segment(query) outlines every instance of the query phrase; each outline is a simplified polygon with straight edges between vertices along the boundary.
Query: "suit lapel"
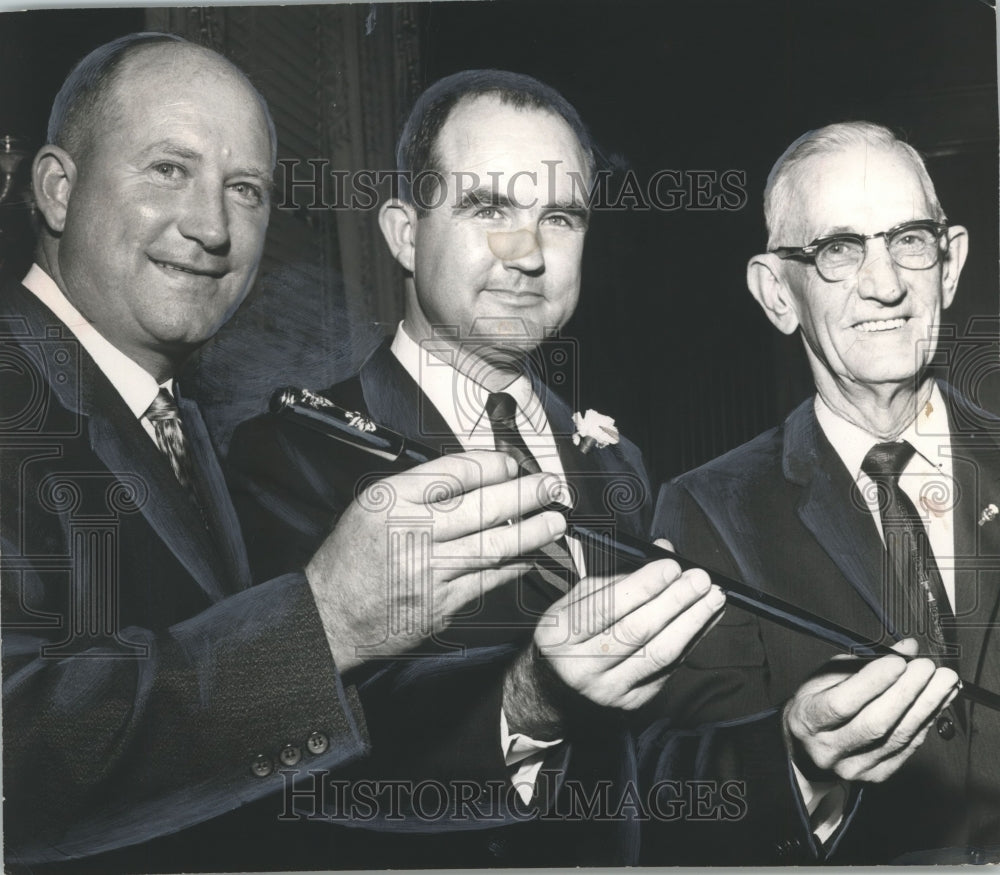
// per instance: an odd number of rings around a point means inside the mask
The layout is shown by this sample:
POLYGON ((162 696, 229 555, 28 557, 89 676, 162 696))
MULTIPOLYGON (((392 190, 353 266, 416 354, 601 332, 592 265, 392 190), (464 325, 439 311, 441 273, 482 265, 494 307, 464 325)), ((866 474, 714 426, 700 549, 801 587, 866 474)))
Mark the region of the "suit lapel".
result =
POLYGON ((572 435, 576 430, 571 411, 565 401, 542 385, 536 384, 533 388, 541 400, 552 431, 562 467, 575 493, 574 517, 581 519, 606 520, 613 514, 607 489, 611 484, 610 475, 623 472, 625 466, 612 464, 618 460, 614 446, 584 454, 572 440, 572 435))
POLYGON ((369 358, 362 367, 359 375, 365 403, 372 418, 378 423, 408 436, 413 437, 440 452, 451 451, 462 446, 439 412, 423 393, 420 387, 391 352, 390 345, 387 340, 369 358))
POLYGON ((249 586, 251 578, 248 559, 237 516, 217 456, 198 406, 178 394, 178 404, 181 410, 185 434, 198 472, 201 478, 202 491, 207 505, 204 509, 209 523, 212 540, 224 565, 226 580, 241 590, 249 586))
MULTIPOLYGON (((111 473, 133 473, 145 485, 147 492, 140 511, 152 529, 172 551, 202 589, 213 599, 221 598, 229 587, 224 582, 227 578, 214 545, 186 494, 177 482, 167 461, 159 452, 115 388, 63 323, 28 290, 19 284, 5 288, 0 313, 26 326, 25 338, 53 340, 57 329, 65 342, 74 346, 79 370, 76 379, 50 379, 51 392, 65 409, 80 416, 81 430, 86 430, 92 450, 111 473)), ((45 373, 53 371, 51 363, 41 363, 45 373)), ((198 438, 199 456, 205 452, 198 438)), ((200 424, 194 431, 204 430, 200 424)))
POLYGON ((1000 506, 1000 420, 972 405, 944 383, 939 383, 948 406, 954 475, 958 485, 958 499, 953 512, 956 566, 955 575, 956 617, 961 648, 960 661, 962 675, 970 678, 993 673, 989 681, 994 687, 1000 682, 1000 672, 985 664, 985 656, 990 650, 989 643, 998 646, 996 626, 1000 619, 1000 517, 978 524, 983 510, 990 504, 1000 506))
POLYGON ((168 461, 155 447, 150 438, 116 391, 87 356, 85 366, 94 373, 84 380, 84 387, 91 387, 84 401, 92 449, 111 472, 134 472, 149 490, 140 511, 150 526, 171 550, 199 585, 213 601, 222 598, 230 588, 224 583, 226 576, 215 547, 196 509, 174 476, 168 461))
POLYGON ((822 431, 814 414, 813 399, 808 399, 786 419, 783 467, 785 477, 802 488, 802 496, 797 511, 800 519, 859 595, 885 626, 889 622, 882 608, 881 575, 878 571, 883 565, 883 548, 873 519, 857 492, 853 479, 822 431))

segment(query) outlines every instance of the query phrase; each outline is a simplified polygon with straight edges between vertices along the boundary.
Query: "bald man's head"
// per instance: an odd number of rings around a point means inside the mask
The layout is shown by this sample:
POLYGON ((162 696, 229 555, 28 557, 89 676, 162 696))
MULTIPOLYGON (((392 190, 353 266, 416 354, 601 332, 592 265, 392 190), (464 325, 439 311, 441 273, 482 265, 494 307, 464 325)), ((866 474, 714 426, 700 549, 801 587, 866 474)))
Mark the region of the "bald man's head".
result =
POLYGON ((80 157, 92 146, 94 132, 116 123, 120 107, 116 100, 117 90, 123 80, 127 83, 131 61, 150 49, 173 50, 179 59, 190 53, 203 55, 207 59, 216 59, 219 65, 229 68, 245 81, 248 88, 259 102, 267 121, 272 142, 272 153, 276 158, 276 134, 266 103, 239 68, 214 51, 194 44, 175 34, 151 32, 129 34, 98 47, 81 60, 66 78, 53 103, 47 127, 47 142, 59 146, 72 155, 80 157))

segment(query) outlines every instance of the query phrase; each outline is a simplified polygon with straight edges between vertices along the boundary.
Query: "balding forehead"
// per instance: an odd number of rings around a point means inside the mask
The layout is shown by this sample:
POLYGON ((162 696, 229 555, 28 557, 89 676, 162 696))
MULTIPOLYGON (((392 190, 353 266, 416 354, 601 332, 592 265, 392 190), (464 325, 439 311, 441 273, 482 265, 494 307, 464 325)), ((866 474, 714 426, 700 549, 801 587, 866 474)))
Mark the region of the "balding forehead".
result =
POLYGON ((796 203, 810 196, 810 184, 822 178, 844 175, 845 166, 849 164, 851 174, 865 174, 873 156, 887 156, 903 161, 909 169, 915 192, 926 198, 928 194, 922 182, 920 169, 910 153, 898 145, 890 147, 875 145, 869 147, 856 145, 810 155, 798 162, 791 168, 789 176, 792 203, 796 203))
POLYGON ((154 80, 161 77, 168 81, 175 81, 179 78, 203 82, 206 89, 222 85, 241 88, 260 111, 271 142, 271 163, 273 167, 276 160, 277 146, 276 132, 266 101, 239 67, 215 51, 189 42, 167 42, 136 46, 122 62, 109 93, 114 111, 122 111, 120 98, 139 79, 154 80))
POLYGON ((116 88, 126 87, 130 78, 146 76, 174 76, 181 74, 188 76, 218 76, 245 85, 249 92, 256 92, 245 75, 230 61, 212 50, 188 42, 166 42, 139 45, 131 49, 119 68, 115 84, 116 88))
POLYGON ((787 196, 775 203, 781 209, 777 224, 778 239, 771 245, 804 245, 817 237, 841 232, 874 233, 885 230, 903 221, 937 218, 938 209, 919 166, 906 150, 888 147, 868 147, 861 145, 811 155, 796 163, 787 177, 787 196))

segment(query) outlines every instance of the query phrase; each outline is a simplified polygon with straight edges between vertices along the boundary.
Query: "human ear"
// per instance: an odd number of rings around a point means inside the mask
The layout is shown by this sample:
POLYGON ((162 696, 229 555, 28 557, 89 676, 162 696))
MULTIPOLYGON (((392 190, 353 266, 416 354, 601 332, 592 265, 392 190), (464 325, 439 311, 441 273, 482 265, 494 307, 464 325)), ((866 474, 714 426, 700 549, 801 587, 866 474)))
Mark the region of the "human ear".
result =
POLYGON ((383 204, 379 211, 379 226, 393 256, 404 269, 413 274, 415 261, 415 227, 417 219, 415 207, 398 198, 393 198, 383 204))
POLYGON ((747 269, 747 282, 750 292, 764 311, 768 319, 783 333, 790 335, 798 328, 799 322, 791 290, 786 280, 780 259, 771 253, 753 256, 750 260, 747 269))
POLYGON ((70 198, 77 175, 77 167, 73 158, 64 150, 57 146, 49 144, 43 147, 36 156, 32 168, 33 192, 37 206, 50 230, 57 234, 63 231, 70 198))
POLYGON ((946 232, 948 245, 948 251, 946 256, 943 260, 942 275, 942 308, 947 309, 953 301, 957 290, 958 279, 964 265, 968 252, 968 231, 962 226, 955 225, 948 228, 946 232))

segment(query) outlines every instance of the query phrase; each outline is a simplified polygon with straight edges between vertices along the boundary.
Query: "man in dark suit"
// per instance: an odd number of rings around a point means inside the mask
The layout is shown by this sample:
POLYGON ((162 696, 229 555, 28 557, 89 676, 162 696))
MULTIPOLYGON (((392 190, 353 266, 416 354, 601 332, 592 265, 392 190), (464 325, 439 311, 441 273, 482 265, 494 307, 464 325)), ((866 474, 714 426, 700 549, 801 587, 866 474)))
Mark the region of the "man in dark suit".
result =
MULTIPOLYGON (((748 781, 743 840, 730 839, 722 856, 703 850, 699 862, 786 863, 818 858, 839 862, 954 862, 997 858, 1000 839, 1000 770, 995 755, 1000 729, 997 712, 954 697, 957 674, 992 690, 1000 689, 996 612, 1000 595, 1000 524, 993 521, 1000 474, 1000 421, 930 374, 941 313, 953 300, 968 247, 965 228, 948 224, 921 158, 882 126, 846 122, 810 132, 792 144, 773 168, 764 196, 770 249, 748 263, 749 288, 771 322, 787 335, 799 329, 818 392, 777 428, 663 487, 653 531, 672 539, 682 554, 847 627, 868 641, 900 641, 899 651, 921 658, 830 662, 832 647, 733 609, 673 676, 657 705, 671 717, 648 731, 643 741, 645 764, 653 776, 688 743, 669 732, 680 725, 714 723, 700 753, 727 751, 729 772, 748 781), (747 722, 740 719, 770 710, 775 716, 747 722), (767 817, 782 809, 788 819, 767 817)), ((651 863, 676 851, 654 827, 646 850, 651 863)))
MULTIPOLYGON (((401 507, 434 524, 430 545, 450 562, 406 549, 402 585, 412 584, 406 603, 393 598, 377 548, 385 539, 385 517, 353 505, 299 565, 254 587, 234 508, 197 407, 180 395, 174 377, 180 364, 228 319, 253 282, 264 240, 276 143, 265 102, 238 69, 216 53, 165 34, 133 34, 96 49, 73 70, 53 104, 48 143, 35 158, 32 181, 43 224, 35 264, 24 280, 1 293, 3 388, 0 398, 0 523, 2 527, 4 831, 7 866, 34 871, 75 859, 77 871, 172 871, 254 867, 284 860, 281 836, 224 816, 290 784, 282 769, 334 769, 361 757, 369 747, 365 721, 353 683, 368 660, 361 646, 379 641, 387 654, 410 648, 424 636, 409 616, 439 618, 518 572, 517 552, 542 547, 563 532, 563 517, 551 511, 511 525, 504 521, 541 504, 500 453, 468 454, 422 467, 446 487, 425 497, 423 478, 405 474, 390 481, 401 507), (480 503, 486 493, 501 518, 484 533, 480 503), (388 609, 399 612, 405 633, 385 636, 388 609)), ((280 828, 271 805, 260 825, 280 828)))
MULTIPOLYGON (((529 77, 501 71, 466 71, 439 81, 420 96, 400 137, 396 160, 403 182, 400 195, 381 206, 380 224, 387 243, 406 273, 404 319, 393 340, 376 350, 356 377, 321 393, 332 401, 441 450, 502 447, 528 470, 543 470, 555 479, 575 515, 599 527, 642 535, 648 530, 648 485, 639 451, 613 429, 613 421, 590 412, 585 422, 539 378, 547 349, 566 354, 557 334, 576 306, 594 160, 588 135, 575 110, 556 91, 529 77)), ((515 828, 485 829, 498 820, 472 815, 422 822, 419 813, 385 829, 439 834, 417 837, 362 835, 357 840, 366 865, 540 865, 624 862, 634 858, 635 829, 616 798, 590 812, 547 807, 570 794, 614 781, 620 789, 631 773, 631 754, 619 726, 621 711, 636 708, 660 687, 668 669, 722 606, 700 572, 681 574, 673 562, 656 563, 619 582, 573 539, 561 540, 562 575, 532 573, 476 604, 416 659, 392 667, 360 690, 367 711, 396 718, 370 721, 379 770, 394 780, 429 771, 447 782, 514 786, 525 806, 554 817, 515 828)), ((342 472, 379 470, 334 443, 269 415, 246 423, 235 431, 228 462, 245 529, 266 575, 308 552, 353 495, 356 483, 342 472)), ((562 375, 573 376, 570 356, 562 375)))

